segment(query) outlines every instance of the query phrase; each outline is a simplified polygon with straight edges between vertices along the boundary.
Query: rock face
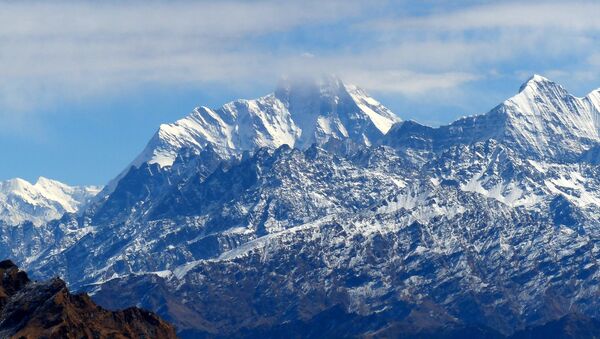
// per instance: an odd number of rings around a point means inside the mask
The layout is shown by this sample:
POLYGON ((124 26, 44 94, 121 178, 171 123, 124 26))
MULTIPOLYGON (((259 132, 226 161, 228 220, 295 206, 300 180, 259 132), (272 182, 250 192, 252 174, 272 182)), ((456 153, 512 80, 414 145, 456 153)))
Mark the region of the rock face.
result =
POLYGON ((58 278, 43 282, 31 282, 26 273, 19 270, 10 260, 0 262, 0 324, 0 337, 5 338, 144 338, 176 338, 174 328, 150 312, 136 308, 129 308, 122 311, 111 312, 99 307, 85 294, 71 295, 64 282, 58 278))
POLYGON ((170 126, 169 138, 161 138, 115 181, 114 185, 84 211, 38 227, 0 228, 0 254, 15 255, 24 265, 44 278, 60 275, 75 289, 89 291, 98 303, 112 309, 136 305, 151 309, 178 326, 180 337, 226 336, 277 337, 284 333, 299 336, 505 337, 535 331, 573 314, 583 315, 563 323, 593 327, 600 315, 598 298, 600 250, 600 191, 598 90, 581 99, 570 95, 561 86, 535 75, 512 97, 486 114, 459 120, 449 125, 433 128, 410 121, 397 122, 385 134, 388 124, 362 109, 358 102, 385 117, 386 110, 350 86, 328 81, 318 85, 282 85, 273 95, 253 101, 240 101, 216 110, 205 110, 170 126))

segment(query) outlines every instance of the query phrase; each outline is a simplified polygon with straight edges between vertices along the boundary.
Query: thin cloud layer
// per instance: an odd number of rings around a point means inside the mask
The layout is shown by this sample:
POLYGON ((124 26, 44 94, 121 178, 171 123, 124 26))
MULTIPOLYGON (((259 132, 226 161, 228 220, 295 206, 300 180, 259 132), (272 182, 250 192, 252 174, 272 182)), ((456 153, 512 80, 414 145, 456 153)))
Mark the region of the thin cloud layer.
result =
POLYGON ((405 18, 400 21, 391 19, 379 22, 376 26, 383 30, 398 29, 419 29, 453 31, 459 31, 489 29, 545 29, 549 28, 554 29, 581 31, 597 31, 600 27, 600 23, 597 19, 600 11, 600 4, 592 1, 586 2, 569 1, 561 2, 545 2, 504 2, 481 5, 450 12, 439 13, 417 18, 405 18))
POLYGON ((598 42, 600 5, 592 2, 562 3, 557 2, 488 4, 464 7, 432 3, 429 9, 411 8, 411 3, 360 1, 313 1, 276 1, 177 2, 121 3, 67 2, 48 4, 40 2, 13 2, 0 4, 0 119, 18 121, 14 115, 58 100, 78 100, 148 83, 184 85, 241 84, 272 83, 279 75, 296 71, 336 73, 370 90, 414 96, 438 89, 457 90, 466 84, 500 76, 520 78, 522 73, 564 70, 558 77, 568 79, 586 73, 589 80, 597 80, 600 67, 598 42))

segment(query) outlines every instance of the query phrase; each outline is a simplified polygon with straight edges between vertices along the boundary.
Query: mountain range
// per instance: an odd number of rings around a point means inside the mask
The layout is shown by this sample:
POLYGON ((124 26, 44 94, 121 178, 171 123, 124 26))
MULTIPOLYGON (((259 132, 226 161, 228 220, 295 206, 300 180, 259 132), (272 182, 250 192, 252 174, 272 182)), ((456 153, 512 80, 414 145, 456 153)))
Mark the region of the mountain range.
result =
POLYGON ((198 107, 182 120, 161 126, 140 155, 90 201, 87 197, 57 220, 45 222, 23 219, 4 219, 0 231, 0 256, 10 257, 42 279, 60 274, 73 289, 90 292, 95 301, 110 309, 135 305, 150 309, 176 325, 182 338, 230 336, 279 337, 282 333, 318 337, 336 336, 531 337, 549 330, 567 333, 575 323, 597 331, 598 306, 600 209, 600 89, 580 99, 543 76, 535 75, 521 86, 517 94, 484 114, 462 118, 448 125, 432 128, 397 116, 358 87, 345 84, 336 77, 282 80, 273 93, 254 100, 236 100, 217 109, 198 107))

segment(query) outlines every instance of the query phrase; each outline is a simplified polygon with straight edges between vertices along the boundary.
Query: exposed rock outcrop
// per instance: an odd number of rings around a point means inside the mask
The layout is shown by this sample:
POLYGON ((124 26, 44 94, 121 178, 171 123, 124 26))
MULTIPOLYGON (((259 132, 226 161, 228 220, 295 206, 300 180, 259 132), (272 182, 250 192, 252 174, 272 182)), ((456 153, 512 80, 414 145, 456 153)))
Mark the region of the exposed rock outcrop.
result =
POLYGON ((109 311, 98 306, 85 294, 71 294, 62 280, 58 278, 43 282, 34 282, 10 260, 0 261, 0 338, 7 338, 158 338, 176 338, 175 331, 173 327, 152 313, 138 308, 130 308, 119 311, 109 311))

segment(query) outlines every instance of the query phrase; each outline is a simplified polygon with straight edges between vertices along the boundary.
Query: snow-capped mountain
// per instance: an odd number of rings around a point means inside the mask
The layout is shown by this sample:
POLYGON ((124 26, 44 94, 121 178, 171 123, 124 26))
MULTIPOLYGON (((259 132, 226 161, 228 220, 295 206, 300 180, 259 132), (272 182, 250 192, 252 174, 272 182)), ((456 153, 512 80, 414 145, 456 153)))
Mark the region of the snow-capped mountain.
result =
POLYGON ((570 94, 561 86, 539 75, 535 75, 520 87, 519 93, 496 107, 488 113, 464 118, 453 123, 439 128, 432 128, 411 122, 397 124, 386 136, 384 143, 403 147, 409 145, 413 147, 418 143, 422 149, 435 150, 443 150, 452 145, 465 144, 492 139, 500 141, 525 154, 537 159, 567 162, 575 159, 600 140, 600 89, 592 92, 585 97, 579 98, 570 94))
POLYGON ((29 221, 38 226, 51 220, 60 218, 65 213, 74 213, 87 204, 99 191, 99 187, 89 186, 85 187, 69 186, 60 182, 42 177, 40 177, 36 183, 32 184, 25 180, 18 178, 0 182, 0 221, 10 225, 16 225, 25 221, 29 221))
POLYGON ((259 99, 235 101, 216 110, 199 108, 188 117, 170 125, 163 125, 144 153, 114 183, 114 188, 79 215, 66 214, 63 219, 20 231, 0 227, 0 253, 19 257, 23 267, 44 277, 62 275, 72 287, 93 292, 96 301, 109 308, 137 305, 152 309, 177 325, 183 338, 211 336, 274 337, 292 334, 299 336, 364 336, 503 337, 575 314, 600 318, 598 297, 600 225, 599 91, 578 99, 556 83, 535 75, 512 97, 485 114, 464 118, 438 129, 400 119, 358 89, 331 78, 314 82, 284 81, 273 94, 259 99))
POLYGON ((287 145, 304 149, 315 143, 320 144, 327 142, 330 138, 341 139, 350 139, 361 144, 370 145, 388 131, 392 125, 400 120, 396 115, 356 86, 344 84, 340 79, 334 76, 324 76, 320 78, 299 78, 283 79, 274 92, 260 98, 251 100, 237 100, 226 104, 217 110, 202 106, 195 108, 190 115, 171 124, 162 124, 145 149, 131 164, 137 167, 143 163, 156 163, 162 166, 168 166, 172 164, 179 150, 185 148, 201 150, 209 144, 221 153, 249 151, 262 147, 274 149, 282 145, 287 145))

